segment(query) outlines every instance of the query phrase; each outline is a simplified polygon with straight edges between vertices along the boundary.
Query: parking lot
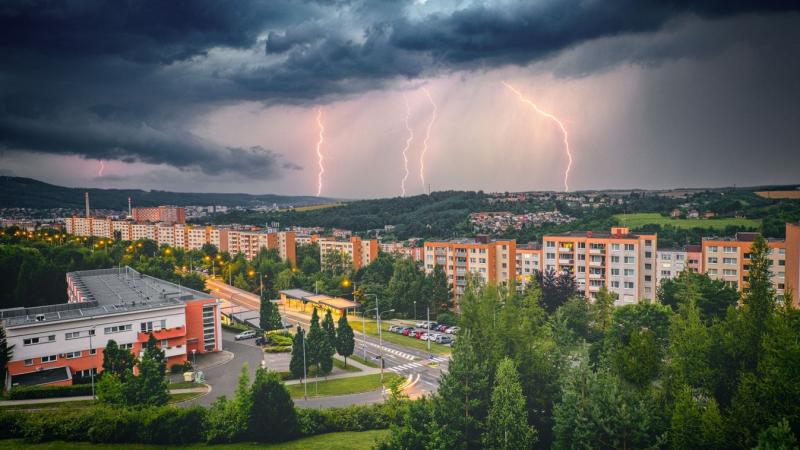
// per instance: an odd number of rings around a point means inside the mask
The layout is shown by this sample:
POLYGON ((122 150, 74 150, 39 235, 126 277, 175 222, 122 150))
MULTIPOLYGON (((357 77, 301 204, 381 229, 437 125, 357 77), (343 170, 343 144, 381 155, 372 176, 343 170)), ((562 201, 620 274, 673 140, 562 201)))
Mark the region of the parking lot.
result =
POLYGON ((412 326, 410 325, 393 325, 389 326, 388 331, 393 333, 400 334, 407 336, 411 339, 428 340, 445 345, 451 345, 456 339, 456 335, 459 331, 459 327, 440 324, 433 322, 418 322, 412 326))

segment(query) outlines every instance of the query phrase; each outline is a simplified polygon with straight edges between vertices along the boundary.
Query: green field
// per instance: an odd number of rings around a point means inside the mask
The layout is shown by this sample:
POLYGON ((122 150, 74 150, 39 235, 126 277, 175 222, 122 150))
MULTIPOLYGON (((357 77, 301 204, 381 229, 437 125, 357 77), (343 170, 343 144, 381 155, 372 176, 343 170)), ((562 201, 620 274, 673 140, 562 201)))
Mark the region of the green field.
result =
POLYGON ((170 448, 193 449, 232 449, 295 450, 365 450, 373 448, 375 443, 385 438, 388 434, 389 430, 372 430, 361 432, 342 432, 317 435, 279 444, 264 444, 246 443, 207 445, 199 444, 184 446, 167 446, 136 444, 96 444, 85 442, 72 442, 56 441, 39 444, 32 444, 19 439, 0 440, 0 450, 15 449, 58 450, 67 448, 71 449, 100 450, 135 449, 161 449, 170 448))
POLYGON ((676 219, 664 216, 658 213, 635 213, 633 214, 618 214, 613 216, 620 225, 628 227, 632 229, 637 229, 645 225, 655 224, 658 225, 671 225, 680 228, 690 229, 695 227, 700 228, 722 230, 729 226, 735 226, 760 229, 761 225, 761 221, 757 219, 735 218, 707 219, 676 219))
MULTIPOLYGON (((380 381, 380 374, 374 374, 357 377, 344 378, 315 382, 308 382, 308 397, 321 396, 332 396, 352 394, 371 391, 380 389, 382 385, 380 381)), ((294 384, 286 386, 289 392, 293 398, 303 398, 304 394, 304 389, 302 384, 294 384)), ((398 375, 388 372, 384 374, 384 381, 383 386, 388 386, 392 379, 403 378, 398 375)))
MULTIPOLYGON (((71 408, 82 408, 90 406, 98 402, 94 400, 73 400, 71 401, 58 401, 29 404, 21 404, 0 406, 0 410, 39 410, 44 409, 71 408)), ((204 392, 190 392, 184 393, 170 394, 170 404, 183 402, 204 394, 204 392)), ((195 383, 193 387, 199 387, 195 383)))
MULTIPOLYGON (((392 324, 385 320, 382 324, 383 331, 382 339, 387 342, 428 352, 428 342, 424 341, 388 331, 388 327, 392 324)), ((451 353, 451 347, 431 342, 430 347, 431 353, 439 355, 447 354, 451 353)), ((378 337, 376 321, 366 320, 366 334, 375 338, 378 337)), ((348 316, 348 321, 353 330, 361 332, 362 328, 362 321, 360 317, 348 316)), ((357 336, 356 341, 361 340, 357 336)))

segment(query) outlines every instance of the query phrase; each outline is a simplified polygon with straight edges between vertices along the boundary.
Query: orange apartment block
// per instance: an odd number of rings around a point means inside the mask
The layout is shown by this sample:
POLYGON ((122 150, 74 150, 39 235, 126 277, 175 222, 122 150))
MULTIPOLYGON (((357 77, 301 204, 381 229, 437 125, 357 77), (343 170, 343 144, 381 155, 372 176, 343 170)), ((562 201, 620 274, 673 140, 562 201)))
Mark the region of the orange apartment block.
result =
POLYGON ((795 307, 800 306, 800 222, 796 223, 786 223, 786 229, 785 252, 785 288, 791 290, 792 302, 795 307))
POLYGON ((567 272, 574 275, 579 291, 584 293, 587 298, 594 298, 602 286, 607 286, 608 290, 618 295, 617 305, 637 303, 642 300, 656 298, 656 278, 655 274, 656 262, 657 236, 653 234, 641 234, 631 233, 627 227, 612 227, 610 233, 582 232, 574 232, 558 235, 547 235, 543 237, 543 270, 553 269, 557 272, 567 272))
POLYGON ((132 209, 132 217, 135 222, 161 222, 173 224, 185 224, 185 208, 174 206, 159 206, 157 207, 138 207, 132 209))
POLYGON ((525 245, 518 245, 516 248, 516 271, 518 288, 522 289, 535 278, 535 274, 542 271, 542 257, 543 253, 541 244, 535 243, 530 243, 525 245))
POLYGON ((351 261, 353 269, 356 270, 369 264, 377 258, 379 249, 379 245, 377 239, 370 239, 364 240, 359 237, 352 237, 347 240, 338 240, 333 237, 319 237, 312 234, 312 242, 318 242, 320 249, 320 257, 322 262, 328 253, 335 251, 344 252, 351 261))
MULTIPOLYGON (((759 234, 751 232, 739 232, 733 237, 710 237, 702 239, 702 271, 711 278, 725 281, 729 285, 739 290, 747 286, 747 276, 749 267, 750 251, 753 242, 759 234)), ((770 272, 773 285, 778 295, 783 295, 786 288, 786 244, 783 240, 768 239, 768 245, 770 249, 769 258, 771 262, 770 272)))
POLYGON ((517 251, 516 240, 490 240, 486 235, 481 235, 473 239, 459 239, 447 241, 430 241, 424 243, 424 268, 427 274, 432 272, 436 266, 441 266, 444 270, 449 282, 453 288, 454 299, 458 299, 463 295, 467 280, 467 274, 474 274, 486 283, 507 283, 514 280, 517 274, 516 264, 517 258, 517 251))

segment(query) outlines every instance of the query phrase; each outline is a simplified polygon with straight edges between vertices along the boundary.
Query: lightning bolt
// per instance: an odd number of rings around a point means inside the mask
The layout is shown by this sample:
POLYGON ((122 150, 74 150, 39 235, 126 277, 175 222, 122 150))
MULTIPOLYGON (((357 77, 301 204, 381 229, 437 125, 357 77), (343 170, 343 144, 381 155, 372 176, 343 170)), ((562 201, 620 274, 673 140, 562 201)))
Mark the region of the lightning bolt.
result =
POLYGON ((103 160, 99 160, 100 165, 98 173, 98 177, 102 177, 104 169, 104 164, 103 160))
POLYGON ((424 171, 425 173, 424 159, 429 147, 429 143, 432 127, 437 117, 437 105, 433 100, 431 95, 427 88, 423 88, 423 92, 424 91, 430 103, 433 108, 432 115, 427 127, 426 134, 425 138, 423 142, 423 149, 420 155, 420 176, 423 188, 425 188, 425 178, 424 171))
POLYGON ((323 175, 325 171, 324 164, 324 158, 321 149, 324 142, 324 132, 325 128, 322 122, 322 108, 319 106, 316 119, 319 130, 319 139, 316 145, 316 151, 318 158, 318 165, 319 169, 318 176, 318 185, 317 196, 320 196, 322 191, 322 185, 323 175))
POLYGON ((408 166, 408 158, 407 153, 410 147, 410 145, 414 137, 413 129, 410 126, 410 117, 411 113, 410 108, 407 97, 404 93, 403 96, 406 108, 405 125, 406 130, 409 134, 406 140, 405 146, 402 151, 404 162, 405 173, 403 177, 401 182, 401 186, 402 196, 405 197, 406 193, 405 184, 410 174, 408 166))
POLYGON ((542 110, 534 103, 523 95, 522 93, 506 82, 503 82, 504 85, 518 96, 519 100, 533 108, 538 113, 556 123, 560 129, 563 135, 563 140, 568 161, 568 164, 564 174, 564 183, 565 191, 569 191, 568 178, 569 180, 569 174, 573 161, 569 144, 568 133, 563 123, 558 118, 551 114, 542 110))

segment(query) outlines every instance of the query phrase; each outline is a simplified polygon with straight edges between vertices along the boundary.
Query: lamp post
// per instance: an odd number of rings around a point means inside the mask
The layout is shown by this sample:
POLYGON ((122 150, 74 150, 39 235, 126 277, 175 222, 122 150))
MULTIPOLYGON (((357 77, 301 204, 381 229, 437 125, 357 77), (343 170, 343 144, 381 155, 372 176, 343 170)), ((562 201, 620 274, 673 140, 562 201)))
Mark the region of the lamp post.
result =
POLYGON ((297 322, 298 327, 301 334, 301 337, 303 349, 303 376, 304 396, 304 400, 307 400, 307 377, 306 356, 305 337, 305 333, 300 322, 297 322))
MULTIPOLYGON (((95 394, 95 382, 94 384, 96 367, 93 361, 93 366, 90 370, 92 396, 93 401, 96 399, 95 394)), ((92 357, 93 346, 92 342, 92 338, 95 332, 95 327, 91 327, 89 331, 89 347, 90 357, 92 357)))
MULTIPOLYGON (((364 351, 364 360, 367 361, 366 338, 365 315, 368 311, 364 310, 366 311, 362 311, 362 336, 363 344, 362 344, 364 351)), ((364 294, 364 297, 368 297, 371 296, 375 297, 376 307, 378 304, 378 298, 377 294, 364 294)), ((371 311, 372 309, 368 310, 371 311)), ((377 308, 372 308, 375 309, 377 308)))
POLYGON ((196 372, 196 349, 192 349, 192 367, 196 372))
MULTIPOLYGON (((384 360, 383 356, 382 335, 382 330, 381 317, 378 304, 376 299, 376 308, 372 308, 376 310, 377 322, 379 338, 379 357, 381 364, 381 382, 383 385, 384 373, 384 360)), ((391 309, 383 312, 387 313, 396 311, 395 309, 391 309)))
POLYGON ((416 305, 417 301, 415 301, 417 300, 413 301, 414 311, 414 320, 416 321, 417 318, 416 313, 416 305))

